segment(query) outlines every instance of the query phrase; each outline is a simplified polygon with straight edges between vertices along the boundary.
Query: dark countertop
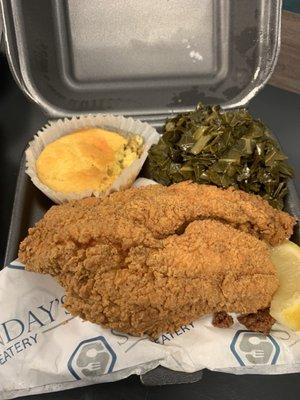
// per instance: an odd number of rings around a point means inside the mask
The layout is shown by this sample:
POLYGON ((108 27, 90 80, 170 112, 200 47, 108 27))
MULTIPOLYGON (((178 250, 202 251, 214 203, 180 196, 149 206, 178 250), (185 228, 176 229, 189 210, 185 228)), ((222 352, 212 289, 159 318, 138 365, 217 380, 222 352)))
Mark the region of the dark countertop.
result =
MULTIPOLYGON (((42 396, 33 396, 26 398, 61 399, 87 399, 136 400, 172 399, 227 400, 260 399, 265 400, 298 399, 300 391, 300 374, 269 376, 246 375, 240 376, 205 371, 202 381, 193 384, 162 387, 146 387, 141 385, 137 377, 132 377, 120 382, 100 385, 63 392, 59 395, 55 393, 42 396)), ((26 144, 37 130, 46 122, 46 118, 38 108, 29 102, 19 89, 13 80, 4 57, 0 55, 0 133, 2 152, 0 159, 0 186, 2 191, 0 221, 0 251, 1 263, 3 262, 16 181, 20 160, 26 144)), ((300 159, 299 155, 300 141, 300 122, 300 96, 267 85, 252 101, 249 107, 252 113, 263 120, 276 135, 296 172, 296 187, 300 194, 300 159)))

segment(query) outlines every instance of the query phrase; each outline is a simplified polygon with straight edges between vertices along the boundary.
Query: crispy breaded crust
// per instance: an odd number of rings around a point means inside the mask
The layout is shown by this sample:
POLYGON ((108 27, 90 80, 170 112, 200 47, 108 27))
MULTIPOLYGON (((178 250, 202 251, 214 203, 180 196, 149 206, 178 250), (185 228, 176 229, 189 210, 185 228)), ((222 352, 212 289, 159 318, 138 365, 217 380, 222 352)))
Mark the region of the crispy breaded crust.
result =
POLYGON ((21 243, 19 257, 28 270, 50 274, 56 277, 67 291, 66 306, 71 313, 96 323, 136 335, 145 333, 154 336, 163 331, 172 330, 205 314, 221 311, 244 313, 253 313, 260 309, 268 307, 278 282, 274 268, 270 260, 268 246, 261 239, 271 244, 279 243, 291 235, 295 220, 286 213, 273 209, 267 202, 258 197, 233 189, 222 190, 216 187, 185 182, 168 187, 154 186, 115 193, 104 199, 90 198, 51 208, 42 220, 29 232, 29 236, 21 243))

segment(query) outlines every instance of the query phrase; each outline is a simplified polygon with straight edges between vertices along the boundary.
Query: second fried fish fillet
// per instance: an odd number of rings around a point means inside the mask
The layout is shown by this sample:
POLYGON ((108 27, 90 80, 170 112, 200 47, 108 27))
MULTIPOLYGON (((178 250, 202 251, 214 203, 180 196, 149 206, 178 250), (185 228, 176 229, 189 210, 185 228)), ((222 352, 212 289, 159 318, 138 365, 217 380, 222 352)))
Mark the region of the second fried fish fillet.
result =
POLYGON ((254 313, 258 310, 269 306, 272 296, 278 286, 278 282, 275 270, 270 260, 267 245, 250 235, 214 220, 205 220, 192 222, 181 236, 174 235, 162 240, 156 248, 147 248, 142 246, 132 247, 119 267, 101 273, 95 264, 93 270, 82 269, 77 271, 73 277, 62 277, 61 282, 67 290, 66 308, 73 314, 96 323, 135 335, 147 334, 153 336, 166 331, 171 331, 204 315, 220 311, 243 313, 254 313))
POLYGON ((203 315, 221 311, 241 313, 254 313, 260 309, 268 307, 278 284, 276 273, 270 259, 267 243, 277 244, 290 236, 295 220, 287 214, 274 209, 265 201, 258 197, 233 189, 224 190, 211 186, 192 184, 187 182, 167 187, 158 185, 140 189, 133 189, 113 194, 104 200, 92 198, 53 207, 35 227, 29 231, 29 235, 20 246, 19 257, 28 270, 50 274, 56 277, 66 290, 67 296, 65 305, 71 313, 93 322, 135 335, 147 334, 153 336, 165 331, 174 329, 203 315))

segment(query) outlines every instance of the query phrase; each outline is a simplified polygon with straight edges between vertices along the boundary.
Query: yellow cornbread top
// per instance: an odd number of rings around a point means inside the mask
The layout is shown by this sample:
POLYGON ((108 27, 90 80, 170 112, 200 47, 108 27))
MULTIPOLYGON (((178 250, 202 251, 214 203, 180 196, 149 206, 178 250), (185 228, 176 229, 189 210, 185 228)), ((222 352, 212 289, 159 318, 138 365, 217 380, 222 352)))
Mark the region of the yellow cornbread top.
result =
POLYGON ((36 162, 37 174, 41 182, 53 190, 64 193, 79 192, 87 190, 92 190, 105 191, 115 180, 121 173, 123 169, 127 167, 136 159, 140 156, 143 139, 137 135, 129 137, 128 139, 117 133, 108 131, 98 128, 92 128, 78 131, 62 137, 46 146, 40 155, 36 162))

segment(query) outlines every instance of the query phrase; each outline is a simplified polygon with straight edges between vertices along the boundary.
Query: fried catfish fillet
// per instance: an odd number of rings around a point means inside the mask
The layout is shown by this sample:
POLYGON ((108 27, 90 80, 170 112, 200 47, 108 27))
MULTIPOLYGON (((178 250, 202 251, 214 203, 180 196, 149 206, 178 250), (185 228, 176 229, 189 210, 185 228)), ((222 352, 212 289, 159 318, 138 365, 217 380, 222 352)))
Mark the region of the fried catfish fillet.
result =
POLYGON ((164 331, 171 331, 206 314, 218 312, 254 313, 269 306, 273 294, 279 285, 276 272, 270 260, 268 244, 278 244, 291 235, 296 220, 286 213, 274 209, 265 201, 259 197, 234 189, 222 189, 212 186, 184 182, 167 187, 157 185, 115 193, 104 199, 90 198, 52 207, 35 227, 29 230, 29 235, 20 245, 19 258, 26 266, 26 270, 52 274, 65 289, 67 294, 65 305, 70 312, 92 322, 135 335, 147 334, 153 337, 164 331))

